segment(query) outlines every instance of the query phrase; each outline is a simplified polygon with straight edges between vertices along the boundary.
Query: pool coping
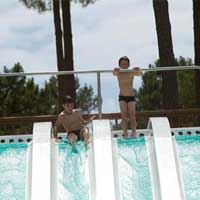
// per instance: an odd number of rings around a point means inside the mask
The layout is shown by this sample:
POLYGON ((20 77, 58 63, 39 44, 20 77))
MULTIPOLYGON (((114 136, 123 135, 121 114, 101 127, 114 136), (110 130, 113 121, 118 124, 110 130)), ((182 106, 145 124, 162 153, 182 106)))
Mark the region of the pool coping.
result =
MULTIPOLYGON (((25 142, 26 143, 30 143, 32 140, 32 134, 21 134, 17 135, 0 135, 0 144, 11 143, 21 143, 25 142), (4 140, 4 142, 1 141, 4 140)), ((195 135, 199 135, 200 137, 200 127, 183 127, 179 128, 171 128, 171 133, 172 137, 174 135, 178 136, 185 135, 189 136, 190 135, 194 136, 195 135)), ((136 132, 137 137, 142 137, 147 135, 152 134, 148 129, 137 129, 136 132)), ((122 130, 112 130, 111 132, 114 138, 115 137, 122 137, 122 130)), ((67 140, 67 133, 58 133, 58 136, 59 140, 67 140)), ((131 134, 131 130, 128 130, 129 135, 131 134)))

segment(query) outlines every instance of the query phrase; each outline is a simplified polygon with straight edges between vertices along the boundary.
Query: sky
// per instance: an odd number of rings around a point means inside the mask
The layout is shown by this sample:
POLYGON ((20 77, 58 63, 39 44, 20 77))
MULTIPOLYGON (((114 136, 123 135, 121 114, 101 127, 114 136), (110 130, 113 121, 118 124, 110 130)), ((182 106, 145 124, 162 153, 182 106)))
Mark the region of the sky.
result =
MULTIPOLYGON (((74 58, 75 70, 112 69, 117 66, 119 57, 126 55, 130 58, 131 63, 131 67, 137 66, 141 68, 146 68, 158 58, 158 48, 156 31, 152 0, 97 0, 97 2, 84 8, 77 4, 71 3, 72 28, 74 52, 74 58)), ((0 7, 0 73, 2 70, 3 66, 12 67, 15 63, 20 62, 26 72, 51 71, 57 71, 54 28, 52 11, 41 14, 34 10, 28 9, 18 0, 0 0, 0 7)), ((192 9, 192 1, 186 0, 168 0, 174 51, 176 57, 182 56, 194 58, 194 47, 192 9)), ((118 111, 118 95, 119 91, 116 79, 110 74, 103 74, 102 80, 103 112, 111 112, 118 111)), ((81 83, 87 82, 89 84, 93 84, 96 89, 96 75, 80 76, 81 83)), ((137 90, 141 84, 141 78, 134 79, 134 86, 137 90)), ((40 84, 49 77, 37 77, 36 79, 40 84)))

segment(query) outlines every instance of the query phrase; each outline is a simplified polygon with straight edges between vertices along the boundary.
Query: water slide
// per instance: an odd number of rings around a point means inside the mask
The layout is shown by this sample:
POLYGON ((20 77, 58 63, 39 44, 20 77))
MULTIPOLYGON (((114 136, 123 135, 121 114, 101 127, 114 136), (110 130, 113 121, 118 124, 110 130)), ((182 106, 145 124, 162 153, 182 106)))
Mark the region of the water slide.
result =
POLYGON ((157 117, 149 119, 148 127, 147 127, 152 135, 147 136, 145 137, 149 163, 150 172, 152 185, 153 200, 170 200, 168 199, 184 200, 183 184, 182 179, 179 168, 179 163, 177 157, 177 153, 174 140, 173 140, 171 135, 171 131, 168 119, 164 117, 156 118, 157 117))
MULTIPOLYGON (((152 187, 153 200, 170 200, 168 199, 184 200, 184 196, 181 177, 174 143, 171 134, 169 123, 167 118, 150 118, 147 129, 149 133, 145 137, 148 156, 152 187)), ((116 142, 112 142, 115 140, 112 136, 109 120, 94 120, 93 122, 92 141, 89 147, 88 152, 89 195, 91 200, 103 200, 107 199, 112 200, 122 200, 118 177, 117 148, 116 142)), ((35 123, 33 131, 33 139, 32 146, 29 151, 32 157, 28 159, 31 164, 31 170, 29 166, 28 171, 29 177, 27 181, 26 198, 28 200, 58 200, 57 191, 58 182, 57 173, 58 168, 57 163, 58 146, 52 143, 50 139, 51 137, 51 123, 35 123)))
MULTIPOLYGON (((184 200, 183 184, 182 177, 180 173, 179 164, 174 138, 172 138, 168 118, 150 118, 147 129, 148 135, 147 133, 145 137, 145 141, 148 156, 149 168, 152 188, 153 200, 170 200, 168 199, 184 200)), ((109 130, 109 121, 104 120, 99 122, 98 120, 93 123, 94 128, 93 133, 95 163, 96 183, 97 190, 96 193, 96 199, 100 200, 104 200, 109 193, 109 199, 116 200, 120 200, 122 199, 119 185, 118 176, 117 149, 116 142, 113 142, 111 136, 110 138, 111 133, 109 130), (103 195, 107 195, 104 197, 103 195)))
POLYGON ((26 200, 53 200, 51 197, 51 184, 50 171, 51 173, 51 141, 50 143, 51 137, 51 124, 50 122, 46 122, 44 123, 34 123, 33 130, 33 134, 32 143, 29 147, 28 153, 29 155, 28 159, 27 172, 27 177, 26 196, 26 200))
MULTIPOLYGON (((121 200, 119 193, 119 187, 117 179, 116 168, 114 167, 115 161, 113 158, 114 154, 112 140, 110 123, 109 120, 94 120, 92 126, 93 124, 93 129, 91 133, 91 141, 87 150, 88 160, 87 165, 85 170, 88 176, 89 180, 89 200, 103 200, 107 199, 112 200, 121 200)), ((51 196, 52 200, 59 200, 58 193, 61 192, 58 187, 58 175, 59 171, 58 160, 58 145, 53 142, 51 144, 51 173, 52 177, 51 192, 52 190, 51 196)), ((58 136, 66 139, 66 134, 62 133, 58 136)))
POLYGON ((112 145, 112 138, 111 133, 110 122, 107 120, 94 120, 93 123, 93 136, 94 150, 95 170, 96 178, 95 182, 96 192, 96 200, 103 200, 107 199, 112 200, 120 200, 120 196, 118 192, 119 190, 118 185, 114 178, 116 175, 114 172, 113 152, 112 145))

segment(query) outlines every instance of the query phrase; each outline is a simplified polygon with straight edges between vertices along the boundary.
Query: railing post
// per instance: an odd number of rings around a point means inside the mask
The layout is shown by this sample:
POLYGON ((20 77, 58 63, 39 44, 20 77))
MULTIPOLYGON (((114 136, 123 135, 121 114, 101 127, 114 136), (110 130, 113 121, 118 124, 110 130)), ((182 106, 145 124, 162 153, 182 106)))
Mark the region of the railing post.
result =
POLYGON ((100 72, 97 72, 97 88, 98 102, 98 111, 99 119, 103 118, 102 117, 102 104, 101 89, 101 78, 100 74, 101 76, 100 72))

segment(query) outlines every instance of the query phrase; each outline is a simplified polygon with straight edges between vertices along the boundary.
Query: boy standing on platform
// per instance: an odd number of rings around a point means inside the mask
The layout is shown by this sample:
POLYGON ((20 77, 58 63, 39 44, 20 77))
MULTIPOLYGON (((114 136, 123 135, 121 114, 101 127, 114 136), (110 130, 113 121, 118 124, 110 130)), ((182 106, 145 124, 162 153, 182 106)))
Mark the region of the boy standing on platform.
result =
POLYGON ((119 102, 121 113, 122 123, 123 135, 124 137, 128 137, 128 131, 127 133, 128 125, 128 116, 129 114, 132 132, 131 136, 136 138, 136 115, 135 117, 136 112, 136 108, 135 96, 133 88, 133 81, 135 76, 142 76, 142 72, 138 67, 134 67, 131 71, 124 72, 119 70, 128 69, 130 66, 130 62, 128 57, 124 56, 119 59, 119 68, 114 68, 113 75, 117 77, 120 90, 119 98, 119 102))

